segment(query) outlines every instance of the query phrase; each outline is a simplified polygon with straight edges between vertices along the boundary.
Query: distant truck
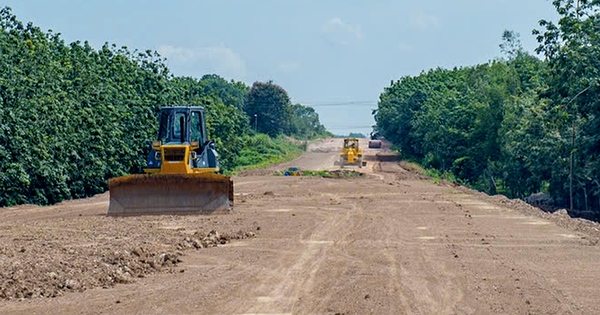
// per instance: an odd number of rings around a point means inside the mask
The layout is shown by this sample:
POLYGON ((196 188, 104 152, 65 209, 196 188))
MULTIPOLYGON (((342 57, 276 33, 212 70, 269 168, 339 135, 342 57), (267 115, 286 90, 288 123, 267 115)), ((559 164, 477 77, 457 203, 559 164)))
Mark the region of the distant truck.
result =
POLYGON ((374 132, 372 132, 371 135, 371 137, 369 141, 369 148, 373 148, 380 149, 382 148, 383 143, 379 134, 374 132))

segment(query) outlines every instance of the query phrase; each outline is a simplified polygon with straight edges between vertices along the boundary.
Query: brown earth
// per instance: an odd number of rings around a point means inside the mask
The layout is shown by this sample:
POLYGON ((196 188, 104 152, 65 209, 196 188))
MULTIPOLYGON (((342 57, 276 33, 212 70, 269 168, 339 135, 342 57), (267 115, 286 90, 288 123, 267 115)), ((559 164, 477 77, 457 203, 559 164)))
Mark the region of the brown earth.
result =
MULTIPOLYGON (((583 220, 573 220, 561 213, 547 214, 520 202, 500 197, 491 197, 446 183, 436 183, 395 162, 380 162, 370 158, 363 177, 335 179, 271 176, 273 170, 294 167, 309 169, 336 169, 337 151, 340 140, 325 140, 309 148, 309 152, 297 160, 265 171, 235 178, 236 201, 234 214, 217 216, 159 216, 120 218, 106 218, 108 195, 64 203, 53 207, 24 206, 0 210, 0 295, 0 314, 7 314, 398 314, 600 314, 600 253, 598 245, 600 225, 583 220)), ((364 149, 371 157, 377 152, 364 149)))

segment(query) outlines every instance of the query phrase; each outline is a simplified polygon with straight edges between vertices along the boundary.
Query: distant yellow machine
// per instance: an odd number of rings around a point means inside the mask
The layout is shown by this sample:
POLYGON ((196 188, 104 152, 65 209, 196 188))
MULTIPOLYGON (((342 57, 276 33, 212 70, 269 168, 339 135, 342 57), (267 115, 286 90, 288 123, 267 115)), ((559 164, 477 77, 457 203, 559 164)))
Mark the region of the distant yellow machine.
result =
POLYGON ((363 153, 359 145, 359 139, 355 138, 345 138, 344 141, 343 147, 340 154, 340 167, 344 167, 346 165, 356 165, 360 168, 366 166, 366 162, 363 162, 363 153))

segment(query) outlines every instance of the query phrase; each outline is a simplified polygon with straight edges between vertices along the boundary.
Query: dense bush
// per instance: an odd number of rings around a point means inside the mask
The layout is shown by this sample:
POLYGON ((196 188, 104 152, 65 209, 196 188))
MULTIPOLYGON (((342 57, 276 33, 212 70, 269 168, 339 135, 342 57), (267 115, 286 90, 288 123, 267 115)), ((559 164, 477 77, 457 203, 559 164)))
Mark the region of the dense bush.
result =
POLYGON ((287 141, 282 137, 272 138, 264 134, 260 134, 252 136, 246 136, 242 139, 244 143, 243 148, 240 153, 238 163, 238 167, 243 169, 261 167, 271 164, 290 160, 299 155, 302 151, 300 147, 291 142, 287 141))
POLYGON ((87 44, 77 42, 66 46, 57 33, 45 33, 31 24, 23 25, 5 8, 0 11, 0 103, 0 158, 0 206, 28 202, 47 204, 66 199, 86 196, 105 191, 107 178, 141 170, 143 163, 142 157, 146 145, 144 140, 152 138, 154 132, 154 115, 159 105, 166 103, 167 70, 155 54, 148 52, 135 53, 106 45, 97 52, 87 44))

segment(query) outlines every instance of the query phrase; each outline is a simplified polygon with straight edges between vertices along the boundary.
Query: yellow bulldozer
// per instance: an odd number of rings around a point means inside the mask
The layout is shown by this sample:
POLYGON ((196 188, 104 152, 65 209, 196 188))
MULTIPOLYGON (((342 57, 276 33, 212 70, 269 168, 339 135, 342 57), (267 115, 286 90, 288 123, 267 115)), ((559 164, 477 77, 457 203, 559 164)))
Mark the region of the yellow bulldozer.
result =
POLYGON ((340 155, 340 167, 342 168, 347 165, 356 165, 360 168, 366 166, 366 162, 363 162, 363 153, 359 146, 359 139, 355 138, 346 138, 344 140, 342 149, 340 155))
POLYGON ((151 149, 147 159, 147 167, 144 175, 129 175, 109 180, 110 198, 108 216, 155 214, 207 214, 232 211, 233 205, 233 182, 229 176, 214 174, 219 171, 218 156, 214 141, 207 138, 204 108, 197 106, 174 106, 172 107, 162 107, 160 113, 158 138, 150 143, 151 149))

